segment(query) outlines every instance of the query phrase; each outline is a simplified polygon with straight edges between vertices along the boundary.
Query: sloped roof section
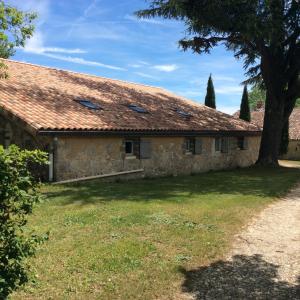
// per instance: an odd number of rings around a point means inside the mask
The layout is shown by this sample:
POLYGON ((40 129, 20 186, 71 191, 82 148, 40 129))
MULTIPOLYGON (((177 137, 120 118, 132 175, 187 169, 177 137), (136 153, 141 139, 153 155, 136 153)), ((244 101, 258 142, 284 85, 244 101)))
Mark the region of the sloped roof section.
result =
POLYGON ((37 131, 153 131, 246 131, 251 134, 259 133, 260 129, 255 125, 237 119, 231 116, 191 101, 160 88, 126 82, 45 67, 9 60, 4 60, 8 67, 9 76, 8 80, 0 80, 0 107, 24 121, 37 131), (91 109, 80 104, 78 100, 89 100, 101 109, 91 109), (146 111, 146 113, 139 113, 129 108, 130 103, 146 111))
MULTIPOLYGON (((294 108, 289 120, 289 135, 290 139, 296 140, 300 140, 300 108, 294 108)), ((264 111, 260 111, 262 110, 258 111, 255 111, 251 112, 251 121, 261 127, 263 127, 264 115, 264 111)))
MULTIPOLYGON (((300 108, 296 107, 293 111, 290 117, 289 122, 289 135, 290 139, 295 140, 300 140, 300 108)), ((251 123, 253 123, 260 127, 261 129, 263 128, 264 118, 264 107, 257 109, 251 111, 251 123)), ((239 117, 239 111, 238 111, 233 114, 234 117, 238 119, 239 117)))

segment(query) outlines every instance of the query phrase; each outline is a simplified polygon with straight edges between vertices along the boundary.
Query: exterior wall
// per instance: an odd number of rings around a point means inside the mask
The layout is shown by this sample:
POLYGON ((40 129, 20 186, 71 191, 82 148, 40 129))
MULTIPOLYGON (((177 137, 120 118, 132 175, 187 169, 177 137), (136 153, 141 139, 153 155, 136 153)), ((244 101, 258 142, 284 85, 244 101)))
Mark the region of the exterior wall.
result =
POLYGON ((24 124, 19 123, 17 120, 11 120, 11 119, 0 114, 0 145, 7 146, 11 144, 15 144, 22 148, 27 149, 40 149, 45 150, 50 142, 50 140, 46 138, 37 137, 31 133, 25 128, 24 124))
POLYGON ((300 140, 290 140, 289 143, 288 147, 288 151, 287 154, 282 157, 283 159, 290 160, 300 160, 300 140))
POLYGON ((57 141, 57 149, 55 157, 55 171, 57 180, 63 180, 111 173, 125 171, 140 169, 144 169, 143 174, 136 175, 136 177, 145 176, 149 177, 170 175, 189 174, 221 169, 250 166, 255 162, 258 156, 260 137, 247 137, 248 145, 247 150, 238 150, 236 138, 230 136, 229 153, 214 152, 214 138, 210 137, 202 137, 203 150, 201 154, 197 155, 191 154, 186 154, 183 148, 185 137, 152 137, 142 138, 151 142, 151 158, 147 159, 141 159, 125 156, 124 139, 119 137, 59 137, 57 141))
MULTIPOLYGON (((32 150, 36 149, 40 149, 47 152, 51 143, 51 139, 43 137, 38 137, 28 131, 25 125, 16 120, 13 120, 5 116, 0 114, 0 145, 7 147, 12 144, 14 144, 24 149, 32 150)), ((49 177, 49 173, 48 166, 43 166, 34 165, 32 168, 32 172, 43 181, 48 181, 49 177)))

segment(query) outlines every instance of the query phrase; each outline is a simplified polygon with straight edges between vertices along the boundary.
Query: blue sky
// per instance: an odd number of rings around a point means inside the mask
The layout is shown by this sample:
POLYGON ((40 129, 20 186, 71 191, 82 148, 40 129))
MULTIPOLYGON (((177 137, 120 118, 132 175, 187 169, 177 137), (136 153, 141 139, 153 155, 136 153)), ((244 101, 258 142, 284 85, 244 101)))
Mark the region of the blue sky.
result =
POLYGON ((201 55, 181 51, 178 47, 177 41, 184 36, 184 24, 176 21, 168 21, 160 19, 139 20, 132 14, 137 10, 147 7, 147 2, 142 0, 67 0, 62 1, 50 0, 11 0, 7 2, 24 10, 35 10, 39 15, 34 37, 28 41, 25 49, 18 49, 13 59, 59 68, 156 86, 160 86, 203 104, 208 76, 212 73, 216 93, 217 109, 231 114, 239 108, 242 91, 241 82, 245 79, 241 61, 234 60, 232 52, 226 52, 222 46, 214 49, 210 55, 205 54, 201 55))

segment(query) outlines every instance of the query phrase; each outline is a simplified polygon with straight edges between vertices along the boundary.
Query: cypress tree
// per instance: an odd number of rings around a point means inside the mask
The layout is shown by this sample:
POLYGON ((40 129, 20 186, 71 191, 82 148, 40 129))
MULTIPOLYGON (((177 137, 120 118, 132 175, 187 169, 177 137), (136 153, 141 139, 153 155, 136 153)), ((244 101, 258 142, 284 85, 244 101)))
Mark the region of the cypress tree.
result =
POLYGON ((240 113, 239 118, 246 121, 250 122, 251 120, 251 116, 250 112, 249 103, 248 94, 247 85, 244 86, 243 94, 240 107, 240 113))
POLYGON ((215 96, 214 86, 213 83, 212 79, 211 74, 210 74, 207 85, 207 93, 205 99, 205 105, 212 108, 216 109, 215 96))

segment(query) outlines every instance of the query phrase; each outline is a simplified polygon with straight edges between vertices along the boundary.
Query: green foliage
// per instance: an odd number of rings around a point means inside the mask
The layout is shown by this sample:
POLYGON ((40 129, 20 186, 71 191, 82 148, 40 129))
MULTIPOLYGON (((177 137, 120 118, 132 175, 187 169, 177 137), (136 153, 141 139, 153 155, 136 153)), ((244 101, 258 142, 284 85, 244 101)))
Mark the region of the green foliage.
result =
POLYGON ((27 222, 27 216, 32 213, 33 205, 39 201, 38 182, 33 177, 28 170, 27 165, 32 162, 42 164, 46 163, 46 154, 36 150, 34 151, 20 150, 17 146, 13 145, 6 149, 0 146, 0 184, 1 188, 0 193, 0 298, 4 299, 14 290, 28 281, 29 277, 28 272, 29 267, 25 259, 34 254, 37 244, 43 241, 44 237, 41 237, 34 234, 29 234, 24 231, 24 227, 27 222))
POLYGON ((211 75, 210 75, 208 80, 207 87, 207 93, 205 99, 205 105, 212 108, 216 109, 215 96, 214 86, 213 83, 211 75))
POLYGON ((284 125, 283 127, 281 139, 279 152, 281 156, 282 155, 286 154, 288 150, 289 140, 289 121, 287 121, 284 125))
POLYGON ((258 162, 263 165, 278 165, 279 138, 281 134, 281 122, 288 118, 294 107, 295 100, 300 97, 300 65, 299 61, 300 53, 300 5, 298 0, 285 1, 277 0, 259 1, 237 0, 150 0, 149 8, 137 12, 137 17, 146 18, 160 17, 179 20, 185 22, 186 34, 179 42, 184 51, 189 49, 197 53, 209 53, 215 46, 224 45, 226 49, 233 52, 235 57, 243 60, 247 78, 244 83, 263 85, 267 92, 267 99, 269 111, 262 134, 261 149, 258 162))
POLYGON ((249 105, 248 94, 247 86, 245 84, 244 88, 241 103, 240 109, 240 113, 239 118, 246 121, 250 122, 251 121, 251 117, 249 105))
MULTIPOLYGON (((33 22, 37 16, 35 13, 31 13, 23 12, 14 7, 7 4, 3 1, 0 1, 0 58, 8 58, 14 54, 16 47, 24 47, 26 40, 32 36, 34 29, 33 22)), ((4 63, 0 61, 0 78, 6 78, 7 76, 6 68, 4 63)))
MULTIPOLYGON (((258 103, 261 102, 264 104, 266 99, 266 91, 258 86, 259 85, 254 85, 251 89, 248 95, 249 99, 249 103, 251 111, 255 109, 256 108, 258 103)), ((295 107, 300 107, 300 99, 299 97, 296 101, 295 107)))
POLYGON ((250 109, 253 110, 256 108, 258 103, 261 102, 264 104, 265 102, 266 97, 266 93, 263 89, 256 85, 254 85, 251 89, 248 96, 249 97, 249 101, 250 109))

